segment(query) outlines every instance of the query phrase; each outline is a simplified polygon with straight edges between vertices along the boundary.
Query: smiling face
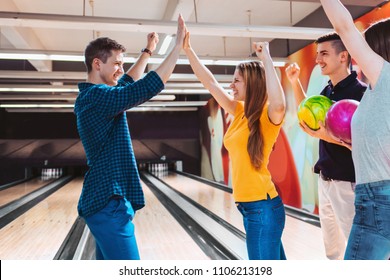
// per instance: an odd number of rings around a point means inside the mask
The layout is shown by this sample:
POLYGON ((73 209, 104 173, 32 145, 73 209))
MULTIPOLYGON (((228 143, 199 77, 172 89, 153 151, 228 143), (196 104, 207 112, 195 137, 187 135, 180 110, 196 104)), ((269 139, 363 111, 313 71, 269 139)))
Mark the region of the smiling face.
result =
POLYGON ((105 63, 96 57, 94 61, 96 68, 99 72, 99 76, 102 82, 110 86, 114 86, 118 84, 118 81, 120 78, 124 73, 123 66, 123 55, 122 51, 118 50, 112 50, 111 52, 111 56, 108 57, 106 62, 105 63))
POLYGON ((244 79, 239 70, 240 69, 236 69, 234 73, 233 80, 234 81, 230 84, 230 88, 234 91, 232 93, 234 100, 239 101, 245 101, 246 91, 246 85, 244 81, 244 79))
POLYGON ((317 48, 316 62, 320 67, 322 75, 326 75, 331 76, 339 72, 341 67, 346 67, 345 58, 345 52, 336 53, 338 52, 333 45, 331 40, 326 42, 318 43, 317 48))

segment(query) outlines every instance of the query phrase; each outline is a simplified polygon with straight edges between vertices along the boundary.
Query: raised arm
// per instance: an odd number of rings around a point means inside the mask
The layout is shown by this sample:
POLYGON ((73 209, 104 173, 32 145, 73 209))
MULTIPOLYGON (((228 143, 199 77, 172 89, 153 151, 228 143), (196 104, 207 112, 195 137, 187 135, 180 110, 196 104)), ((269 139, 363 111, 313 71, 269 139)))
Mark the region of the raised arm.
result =
POLYGON ((190 42, 190 35, 188 31, 184 41, 184 49, 188 58, 193 71, 202 84, 208 90, 223 109, 230 114, 234 114, 236 106, 236 101, 234 101, 232 96, 227 93, 218 82, 210 71, 206 66, 202 64, 198 57, 192 48, 190 42))
POLYGON ((269 107, 268 108, 268 115, 273 124, 279 124, 283 121, 285 114, 286 104, 284 92, 279 79, 275 70, 272 59, 269 52, 269 46, 268 42, 257 42, 253 43, 253 47, 258 57, 263 63, 265 68, 266 82, 266 88, 268 96, 269 107))
MULTIPOLYGON (((141 78, 144 72, 147 65, 149 59, 151 55, 147 52, 141 52, 141 54, 140 55, 136 61, 127 72, 126 74, 133 78, 134 82, 135 81, 141 78)), ((147 44, 146 49, 147 49, 151 52, 153 52, 156 48, 156 46, 159 40, 158 35, 158 34, 154 32, 147 34, 147 44)))
POLYGON ((286 75, 292 86, 293 91, 295 99, 296 105, 298 107, 302 101, 306 98, 306 94, 299 79, 300 72, 300 68, 298 64, 296 63, 292 63, 285 69, 286 75))
POLYGON ((174 47, 167 56, 164 60, 157 68, 155 72, 159 75, 165 85, 173 71, 180 54, 183 45, 183 41, 186 33, 186 27, 184 21, 184 20, 181 15, 179 15, 178 22, 177 32, 176 37, 176 42, 174 47))
POLYGON ((354 24, 352 17, 348 11, 339 0, 321 0, 323 8, 335 30, 340 36, 344 44, 354 60, 355 60, 363 72, 370 82, 371 87, 375 87, 377 81, 384 63, 384 59, 373 51, 369 46, 359 31, 354 24))

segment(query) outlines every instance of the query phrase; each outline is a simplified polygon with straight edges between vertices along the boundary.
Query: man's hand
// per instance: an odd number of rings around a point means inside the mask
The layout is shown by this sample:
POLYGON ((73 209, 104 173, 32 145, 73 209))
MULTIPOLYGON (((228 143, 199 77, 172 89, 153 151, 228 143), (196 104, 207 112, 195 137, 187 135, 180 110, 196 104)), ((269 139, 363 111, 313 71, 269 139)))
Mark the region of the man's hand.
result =
POLYGON ((327 130, 326 129, 322 124, 323 123, 319 123, 320 128, 318 130, 314 130, 309 127, 305 122, 300 122, 299 124, 302 130, 309 135, 313 137, 318 138, 324 140, 324 135, 326 132, 325 133, 323 132, 327 130))
POLYGON ((296 63, 292 63, 285 69, 286 75, 288 79, 291 83, 294 83, 298 81, 300 73, 300 68, 298 64, 296 63))
POLYGON ((181 14, 180 13, 178 20, 177 30, 176 39, 176 44, 178 47, 179 45, 181 49, 183 46, 184 39, 186 35, 187 31, 187 29, 183 18, 181 14))
POLYGON ((351 150, 352 148, 351 144, 346 143, 341 140, 336 138, 330 133, 328 131, 325 125, 320 121, 318 122, 319 126, 319 130, 313 130, 309 127, 304 122, 300 122, 299 124, 302 130, 306 133, 311 136, 325 141, 331 143, 340 145, 345 147, 351 150))
POLYGON ((150 50, 152 52, 154 52, 159 41, 159 37, 157 33, 156 32, 152 32, 147 35, 147 46, 146 48, 150 50))

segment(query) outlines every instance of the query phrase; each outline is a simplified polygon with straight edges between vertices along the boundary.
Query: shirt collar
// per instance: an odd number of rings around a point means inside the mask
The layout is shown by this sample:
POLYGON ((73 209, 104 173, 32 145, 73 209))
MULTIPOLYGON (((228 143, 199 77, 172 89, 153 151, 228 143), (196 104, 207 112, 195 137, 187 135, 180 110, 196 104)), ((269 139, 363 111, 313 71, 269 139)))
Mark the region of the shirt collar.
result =
POLYGON ((94 85, 94 84, 87 82, 80 82, 82 83, 78 83, 78 85, 79 91, 83 91, 89 88, 94 85))
MULTIPOLYGON (((340 87, 344 88, 349 86, 348 85, 356 80, 357 76, 357 75, 356 71, 352 71, 350 75, 349 75, 344 79, 340 81, 340 82, 336 84, 336 87, 340 87)), ((332 83, 330 79, 328 82, 328 84, 331 88, 335 88, 334 87, 332 83)))

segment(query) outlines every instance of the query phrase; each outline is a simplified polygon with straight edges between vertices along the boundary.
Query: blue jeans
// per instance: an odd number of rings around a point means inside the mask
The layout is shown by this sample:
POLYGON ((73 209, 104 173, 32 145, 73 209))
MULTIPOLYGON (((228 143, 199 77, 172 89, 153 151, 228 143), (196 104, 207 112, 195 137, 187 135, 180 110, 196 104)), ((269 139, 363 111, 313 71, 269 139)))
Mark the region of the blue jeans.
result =
POLYGON ((281 238, 285 223, 285 212, 283 202, 278 195, 276 198, 251 202, 241 202, 237 203, 237 207, 243 216, 243 221, 246 234, 246 241, 249 260, 285 260, 286 258, 281 238))
POLYGON ((95 214, 84 218, 91 232, 95 239, 96 245, 96 260, 139 260, 140 258, 134 231, 134 225, 132 221, 135 213, 129 201, 124 198, 111 198, 105 208, 104 208, 95 214))
POLYGON ((355 215, 344 259, 351 260, 386 260, 390 258, 390 181, 381 181, 377 182, 357 185, 355 189, 355 215))

